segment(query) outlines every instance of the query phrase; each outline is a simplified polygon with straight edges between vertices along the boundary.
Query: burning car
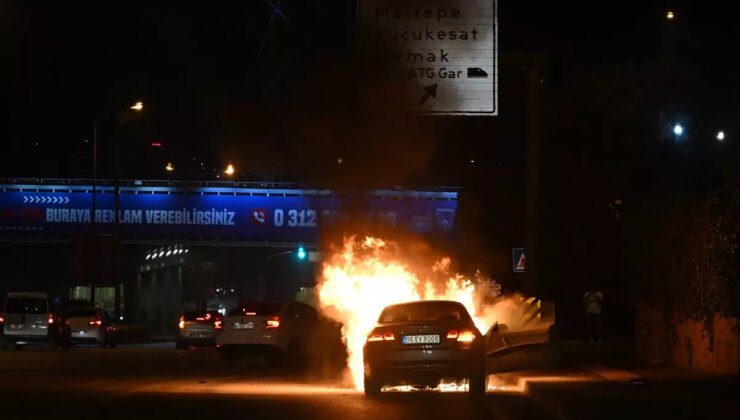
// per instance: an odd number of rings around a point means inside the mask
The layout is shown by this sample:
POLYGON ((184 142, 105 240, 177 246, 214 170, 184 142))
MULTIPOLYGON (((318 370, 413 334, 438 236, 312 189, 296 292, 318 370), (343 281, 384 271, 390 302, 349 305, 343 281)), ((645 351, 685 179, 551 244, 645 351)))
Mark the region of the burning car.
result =
POLYGON ((486 381, 483 338, 465 307, 459 302, 444 300, 425 300, 387 306, 382 312, 376 326, 369 335, 363 351, 364 369, 364 390, 367 396, 378 394, 385 385, 407 385, 434 388, 443 380, 467 380, 469 392, 473 395, 484 395, 487 386, 486 381))

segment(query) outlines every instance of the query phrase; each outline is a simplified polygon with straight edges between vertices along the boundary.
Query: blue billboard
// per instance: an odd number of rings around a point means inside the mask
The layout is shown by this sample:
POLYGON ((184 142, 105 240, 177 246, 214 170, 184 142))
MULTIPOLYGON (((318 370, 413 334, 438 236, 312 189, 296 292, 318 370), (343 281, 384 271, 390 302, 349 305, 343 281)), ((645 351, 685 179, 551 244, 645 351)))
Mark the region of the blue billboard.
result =
POLYGON ((315 243, 321 225, 335 221, 370 220, 422 234, 454 234, 457 197, 455 192, 400 191, 395 190, 340 194, 325 190, 192 187, 130 186, 120 187, 117 194, 112 186, 97 187, 94 211, 92 185, 0 184, 0 235, 30 235, 52 237, 65 237, 90 230, 94 216, 96 233, 119 233, 121 237, 143 239, 294 242, 315 243))

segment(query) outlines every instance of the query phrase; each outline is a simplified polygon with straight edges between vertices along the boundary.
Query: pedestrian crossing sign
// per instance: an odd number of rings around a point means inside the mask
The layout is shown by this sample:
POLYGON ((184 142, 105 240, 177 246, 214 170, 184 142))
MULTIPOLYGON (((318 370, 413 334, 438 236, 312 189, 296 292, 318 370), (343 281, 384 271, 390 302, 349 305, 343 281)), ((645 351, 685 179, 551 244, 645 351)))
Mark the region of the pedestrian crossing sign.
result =
POLYGON ((513 272, 517 273, 521 273, 525 272, 526 260, 525 252, 525 248, 521 247, 522 248, 512 248, 512 256, 513 272))

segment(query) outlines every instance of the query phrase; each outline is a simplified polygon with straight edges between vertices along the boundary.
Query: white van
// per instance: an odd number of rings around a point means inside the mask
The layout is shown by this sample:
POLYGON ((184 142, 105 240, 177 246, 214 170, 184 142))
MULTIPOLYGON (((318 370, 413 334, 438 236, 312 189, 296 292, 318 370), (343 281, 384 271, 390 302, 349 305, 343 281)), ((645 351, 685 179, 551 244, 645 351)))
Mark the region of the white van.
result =
POLYGON ((56 349, 59 345, 66 347, 67 340, 63 340, 61 331, 63 330, 61 318, 53 314, 48 294, 25 292, 23 293, 8 293, 3 309, 3 334, 6 347, 12 350, 26 344, 37 343, 42 343, 49 349, 56 349))

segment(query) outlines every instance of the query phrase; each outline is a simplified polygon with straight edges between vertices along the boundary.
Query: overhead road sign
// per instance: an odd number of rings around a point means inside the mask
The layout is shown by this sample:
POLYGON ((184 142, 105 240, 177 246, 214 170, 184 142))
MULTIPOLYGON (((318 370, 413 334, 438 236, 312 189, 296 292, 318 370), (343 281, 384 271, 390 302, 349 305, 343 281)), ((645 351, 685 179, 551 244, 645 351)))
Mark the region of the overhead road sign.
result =
POLYGON ((400 104, 407 109, 427 114, 492 116, 498 114, 497 2, 493 0, 358 0, 358 13, 363 71, 370 84, 368 91, 374 105, 400 104))

